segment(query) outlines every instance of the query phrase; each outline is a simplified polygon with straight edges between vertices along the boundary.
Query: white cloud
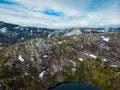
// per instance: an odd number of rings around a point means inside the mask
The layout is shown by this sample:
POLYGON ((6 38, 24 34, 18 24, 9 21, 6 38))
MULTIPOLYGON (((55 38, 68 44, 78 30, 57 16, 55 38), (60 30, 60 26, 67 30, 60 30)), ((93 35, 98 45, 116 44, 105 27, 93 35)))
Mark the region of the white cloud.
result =
POLYGON ((57 28, 74 27, 87 26, 94 27, 106 25, 116 25, 120 24, 119 16, 120 14, 120 7, 119 5, 120 1, 118 0, 105 0, 108 2, 103 2, 103 5, 101 6, 96 6, 95 10, 89 11, 87 9, 92 6, 89 6, 94 3, 93 0, 33 0, 10 0, 17 3, 20 5, 13 5, 15 4, 10 5, 6 4, 0 4, 0 20, 8 22, 10 22, 22 25, 29 26, 45 27, 52 28, 57 28), (59 17, 47 15, 42 12, 46 9, 48 8, 48 9, 52 9, 59 12, 63 12, 63 16, 59 16, 59 17))

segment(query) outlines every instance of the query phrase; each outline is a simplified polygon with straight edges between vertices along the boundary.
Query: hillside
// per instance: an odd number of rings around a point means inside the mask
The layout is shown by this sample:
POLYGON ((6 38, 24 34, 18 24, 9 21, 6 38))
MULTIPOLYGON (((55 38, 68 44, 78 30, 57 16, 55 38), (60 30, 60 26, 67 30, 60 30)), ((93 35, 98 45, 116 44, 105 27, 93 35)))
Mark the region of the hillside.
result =
POLYGON ((12 45, 5 48, 0 51, 0 89, 5 90, 47 90, 49 86, 50 87, 54 86, 58 83, 61 82, 65 82, 76 81, 81 82, 81 81, 90 83, 104 90, 119 90, 120 86, 120 34, 119 30, 114 32, 108 32, 96 34, 76 35, 69 36, 55 37, 55 36, 48 39, 42 38, 38 38, 30 40, 17 44, 12 45))

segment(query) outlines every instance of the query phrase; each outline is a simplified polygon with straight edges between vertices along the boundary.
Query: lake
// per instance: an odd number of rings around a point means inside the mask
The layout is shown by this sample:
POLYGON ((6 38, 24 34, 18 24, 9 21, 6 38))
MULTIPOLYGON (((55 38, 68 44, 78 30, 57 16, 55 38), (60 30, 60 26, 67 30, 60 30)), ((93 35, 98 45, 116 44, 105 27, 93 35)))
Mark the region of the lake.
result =
POLYGON ((95 87, 95 86, 88 83, 82 82, 81 83, 77 82, 70 82, 66 83, 63 83, 59 84, 52 88, 48 89, 49 90, 102 90, 102 89, 95 87))

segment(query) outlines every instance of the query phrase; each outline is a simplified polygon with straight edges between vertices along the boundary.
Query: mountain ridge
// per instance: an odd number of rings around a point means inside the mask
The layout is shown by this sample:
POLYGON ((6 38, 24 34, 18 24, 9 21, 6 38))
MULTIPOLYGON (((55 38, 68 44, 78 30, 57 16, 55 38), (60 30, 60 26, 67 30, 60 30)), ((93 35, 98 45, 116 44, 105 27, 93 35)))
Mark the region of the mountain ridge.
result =
POLYGON ((77 35, 82 34, 98 33, 110 32, 113 31, 120 30, 120 28, 111 28, 107 29, 101 28, 96 28, 80 27, 73 28, 59 29, 53 29, 43 28, 29 27, 25 27, 14 24, 2 22, 0 22, 0 43, 7 44, 13 44, 22 42, 28 40, 36 38, 47 38, 61 36, 69 36, 79 34, 77 35))
POLYGON ((79 82, 81 81, 88 82, 96 86, 105 90, 119 90, 119 82, 120 78, 119 71, 120 65, 119 61, 120 59, 119 55, 120 51, 120 34, 119 30, 114 32, 109 32, 97 34, 76 35, 61 37, 52 37, 48 39, 37 38, 10 46, 3 49, 0 53, 0 72, 1 88, 17 90, 23 89, 25 90, 29 89, 30 90, 45 90, 49 87, 55 86, 57 83, 62 82, 78 81, 79 82))

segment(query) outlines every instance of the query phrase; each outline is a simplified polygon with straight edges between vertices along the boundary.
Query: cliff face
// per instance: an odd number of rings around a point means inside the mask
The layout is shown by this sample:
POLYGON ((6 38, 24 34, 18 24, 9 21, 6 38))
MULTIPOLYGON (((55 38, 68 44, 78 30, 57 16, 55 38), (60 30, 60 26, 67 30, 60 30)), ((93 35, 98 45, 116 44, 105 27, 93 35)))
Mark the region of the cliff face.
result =
POLYGON ((120 32, 108 32, 110 33, 96 34, 80 35, 76 35, 64 37, 52 37, 48 39, 39 39, 39 38, 28 41, 18 44, 7 47, 0 51, 0 89, 5 90, 21 90, 19 89, 28 90, 47 90, 48 87, 51 87, 55 85, 60 82, 78 81, 80 82, 81 81, 88 82, 97 86, 98 87, 102 88, 104 90, 119 90, 120 86, 120 36, 120 32))

